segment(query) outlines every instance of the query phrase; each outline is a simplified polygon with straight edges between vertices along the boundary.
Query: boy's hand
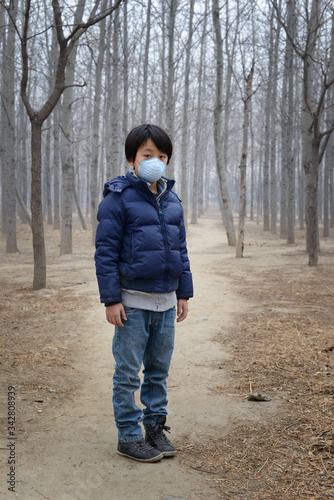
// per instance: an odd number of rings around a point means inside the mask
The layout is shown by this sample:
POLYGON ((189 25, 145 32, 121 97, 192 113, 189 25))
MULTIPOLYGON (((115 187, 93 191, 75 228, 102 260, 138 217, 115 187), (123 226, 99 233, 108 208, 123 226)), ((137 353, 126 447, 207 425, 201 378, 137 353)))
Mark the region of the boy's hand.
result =
POLYGON ((188 301, 185 299, 178 299, 177 304, 177 322, 180 322, 186 319, 188 311, 188 301))
POLYGON ((128 320, 127 319, 124 308, 122 303, 119 303, 106 307, 106 318, 108 322, 116 326, 124 327, 124 325, 122 322, 122 317, 124 321, 125 320, 128 320))

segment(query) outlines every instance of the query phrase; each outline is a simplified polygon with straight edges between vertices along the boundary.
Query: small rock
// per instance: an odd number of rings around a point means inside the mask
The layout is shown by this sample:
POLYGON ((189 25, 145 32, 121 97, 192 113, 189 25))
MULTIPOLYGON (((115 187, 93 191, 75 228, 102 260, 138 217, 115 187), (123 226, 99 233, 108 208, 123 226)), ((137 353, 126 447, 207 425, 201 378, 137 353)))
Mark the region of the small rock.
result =
POLYGON ((251 393, 248 397, 247 399, 250 401, 260 401, 258 402, 264 401, 266 402, 271 400, 271 397, 265 394, 257 393, 257 392, 255 393, 251 393))

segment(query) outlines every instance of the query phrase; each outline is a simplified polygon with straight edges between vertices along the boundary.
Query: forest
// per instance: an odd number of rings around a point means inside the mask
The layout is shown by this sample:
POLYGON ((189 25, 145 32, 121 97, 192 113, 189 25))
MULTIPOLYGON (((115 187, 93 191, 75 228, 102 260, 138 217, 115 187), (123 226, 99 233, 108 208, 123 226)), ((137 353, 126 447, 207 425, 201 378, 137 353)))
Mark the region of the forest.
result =
POLYGON ((1 226, 7 253, 18 252, 17 222, 31 225, 34 257, 34 290, 46 287, 45 223, 60 231, 60 255, 72 254, 73 217, 79 217, 83 228, 95 234, 97 206, 101 198, 104 182, 127 171, 123 147, 125 137, 131 128, 141 123, 155 123, 166 129, 174 142, 174 153, 165 175, 176 180, 175 189, 182 200, 186 223, 196 224, 200 216, 212 205, 220 206, 229 246, 236 246, 236 257, 243 257, 246 218, 261 224, 266 231, 294 245, 296 228, 305 229, 308 266, 317 266, 320 250, 319 237, 328 237, 334 225, 334 146, 332 134, 334 127, 334 6, 331 0, 102 0, 0 0, 0 93, 1 226))

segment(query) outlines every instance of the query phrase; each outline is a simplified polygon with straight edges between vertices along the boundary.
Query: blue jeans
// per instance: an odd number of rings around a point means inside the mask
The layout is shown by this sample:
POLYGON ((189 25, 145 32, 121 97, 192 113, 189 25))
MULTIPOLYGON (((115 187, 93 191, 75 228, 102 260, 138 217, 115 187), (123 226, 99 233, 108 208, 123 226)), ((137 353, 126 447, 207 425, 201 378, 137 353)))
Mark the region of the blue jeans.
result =
POLYGON ((125 327, 115 327, 115 332, 113 340, 113 354, 116 362, 114 376, 113 401, 115 422, 118 429, 118 436, 119 442, 132 442, 143 438, 142 431, 139 424, 142 420, 145 428, 154 427, 160 415, 167 415, 167 378, 174 347, 175 327, 175 307, 164 312, 157 312, 125 307, 127 321, 123 321, 125 327), (139 372, 143 362, 144 368, 144 378, 141 388, 140 398, 144 408, 143 412, 136 406, 134 393, 140 388, 139 372))

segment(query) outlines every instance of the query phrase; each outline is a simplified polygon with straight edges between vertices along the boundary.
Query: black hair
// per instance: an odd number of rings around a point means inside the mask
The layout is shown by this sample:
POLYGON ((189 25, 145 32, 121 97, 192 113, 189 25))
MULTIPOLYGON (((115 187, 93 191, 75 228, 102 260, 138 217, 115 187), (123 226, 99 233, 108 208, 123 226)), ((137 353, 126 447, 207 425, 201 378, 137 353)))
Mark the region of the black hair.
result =
POLYGON ((125 154, 128 161, 134 161, 138 150, 148 139, 152 140, 158 149, 160 151, 166 154, 168 158, 168 164, 172 155, 173 146, 170 138, 166 131, 156 125, 143 124, 132 129, 128 135, 125 141, 125 154))

